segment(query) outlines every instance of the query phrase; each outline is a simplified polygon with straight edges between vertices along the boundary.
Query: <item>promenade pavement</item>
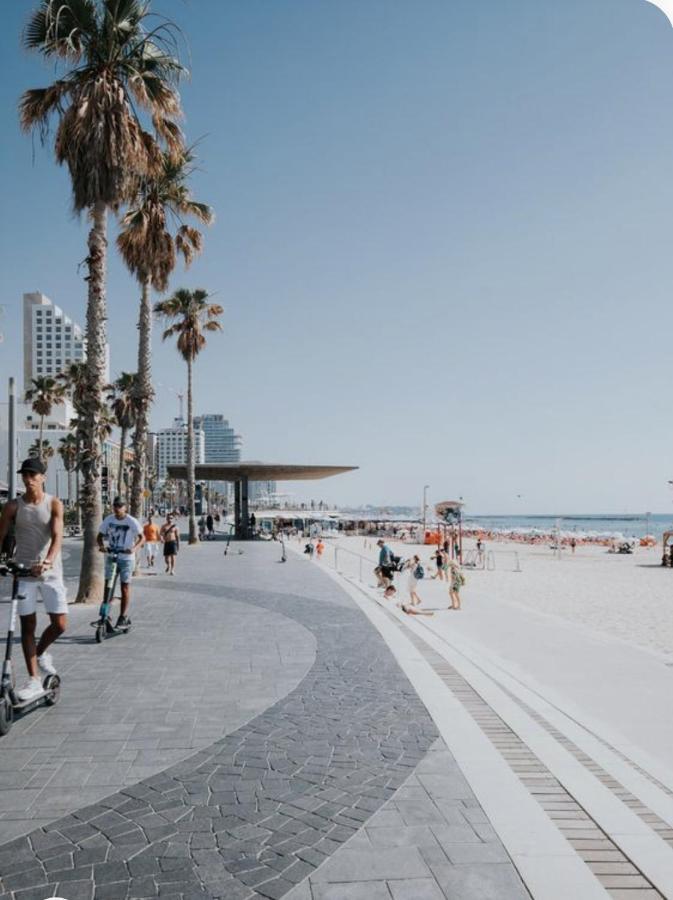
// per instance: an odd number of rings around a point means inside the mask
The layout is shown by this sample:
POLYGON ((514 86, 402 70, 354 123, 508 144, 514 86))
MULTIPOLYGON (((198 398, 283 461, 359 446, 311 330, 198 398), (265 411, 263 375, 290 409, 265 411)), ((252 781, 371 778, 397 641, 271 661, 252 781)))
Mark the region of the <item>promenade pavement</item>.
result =
MULTIPOLYGON (((374 546, 364 547, 361 539, 342 539, 335 559, 332 543, 320 564, 346 586, 365 611, 375 617, 381 630, 391 618, 448 690, 443 705, 453 704, 452 731, 441 733, 534 896, 589 896, 593 887, 585 882, 581 893, 565 884, 552 885, 550 862, 562 849, 545 826, 551 822, 609 895, 620 900, 652 900, 673 896, 673 774, 670 763, 673 744, 670 717, 661 713, 670 705, 671 659, 577 623, 531 609, 532 597, 523 605, 503 597, 499 589, 504 579, 521 578, 518 572, 468 571, 461 612, 448 612, 447 585, 426 580, 418 586, 428 618, 405 615, 394 602, 386 602, 373 586, 374 546), (535 817, 531 799, 546 813, 534 841, 526 843, 526 832, 535 817), (529 866, 534 853, 546 854, 547 884, 537 865, 529 866), (520 821, 507 814, 505 796, 523 812, 520 821), (459 728, 460 707, 467 716, 459 728), (346 550, 366 555, 364 560, 346 550)), ((564 860, 567 878, 582 877, 571 859, 564 860)), ((406 574, 396 577, 400 598, 406 600, 406 574)), ((421 692, 437 723, 441 720, 428 693, 421 692)), ((571 562, 556 570, 569 576, 568 589, 572 590, 571 562)), ((400 545, 407 557, 414 550, 400 545)), ((409 671, 420 661, 409 659, 409 671)))
POLYGON ((177 577, 144 576, 134 581, 133 630, 99 645, 93 643, 94 608, 71 607, 71 628, 54 652, 63 680, 62 700, 56 707, 25 716, 2 741, 0 757, 0 900, 32 900, 58 895, 69 900, 131 898, 308 898, 312 900, 490 898, 518 900, 529 896, 513 862, 389 643, 351 595, 316 567, 293 555, 281 565, 277 544, 234 545, 226 558, 220 542, 182 549, 177 577))

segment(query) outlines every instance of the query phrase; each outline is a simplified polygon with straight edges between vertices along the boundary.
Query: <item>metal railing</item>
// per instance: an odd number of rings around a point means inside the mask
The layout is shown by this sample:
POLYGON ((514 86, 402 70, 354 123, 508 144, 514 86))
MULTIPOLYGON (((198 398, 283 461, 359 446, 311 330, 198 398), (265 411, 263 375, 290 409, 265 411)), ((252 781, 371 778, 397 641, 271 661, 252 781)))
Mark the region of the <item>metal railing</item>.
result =
MULTIPOLYGON (((377 564, 376 560, 341 546, 329 547, 330 553, 325 553, 324 559, 339 573, 355 577, 363 584, 367 575, 373 571, 377 564)), ((482 551, 470 550, 465 552, 463 565, 467 568, 490 571, 494 571, 499 568, 497 557, 503 557, 511 563, 507 570, 518 573, 522 572, 520 557, 517 550, 496 550, 482 551)))

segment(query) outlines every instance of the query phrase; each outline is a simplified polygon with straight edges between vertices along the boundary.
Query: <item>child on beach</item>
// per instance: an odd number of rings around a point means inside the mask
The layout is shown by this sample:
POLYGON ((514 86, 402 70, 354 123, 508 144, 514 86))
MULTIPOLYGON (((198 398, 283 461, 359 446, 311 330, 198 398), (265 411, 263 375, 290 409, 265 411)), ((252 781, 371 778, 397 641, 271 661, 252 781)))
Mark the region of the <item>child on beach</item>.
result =
POLYGON ((442 581, 444 580, 445 568, 448 557, 442 549, 438 546, 431 558, 436 563, 437 571, 433 578, 442 581))
POLYGON ((451 560, 449 564, 449 596, 451 600, 451 605, 448 609, 457 610, 461 610, 460 591, 461 587, 465 584, 465 578, 456 560, 451 560))
POLYGON ((419 555, 414 555, 405 565, 409 572, 407 585, 412 606, 420 606, 421 602, 420 598, 417 592, 418 581, 424 577, 424 570, 419 555))

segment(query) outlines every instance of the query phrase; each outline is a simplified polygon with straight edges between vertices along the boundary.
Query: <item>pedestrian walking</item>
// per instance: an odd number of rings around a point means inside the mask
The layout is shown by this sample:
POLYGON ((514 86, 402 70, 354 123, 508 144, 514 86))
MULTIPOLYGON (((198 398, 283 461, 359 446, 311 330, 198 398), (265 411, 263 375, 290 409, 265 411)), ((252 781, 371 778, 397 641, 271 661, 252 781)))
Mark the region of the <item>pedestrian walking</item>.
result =
POLYGON ((414 555, 406 564, 408 575, 407 587, 412 607, 421 605, 421 600, 417 592, 418 582, 424 578, 425 573, 419 555, 414 555))
POLYGON ((145 544, 146 565, 150 568, 154 568, 157 548, 161 541, 160 530, 158 526, 153 521, 152 515, 149 515, 146 523, 143 527, 143 533, 145 544))
POLYGON ((433 576, 433 580, 437 580, 444 581, 445 577, 445 572, 448 556, 444 553, 443 549, 438 546, 431 558, 431 559, 435 561, 437 573, 433 576))
POLYGON ((208 539, 211 540, 214 538, 214 519, 213 514, 209 512, 206 518, 206 525, 208 533, 208 539))
POLYGON ((379 586, 385 588, 392 584, 394 572, 393 563, 393 556, 392 552, 383 539, 378 539, 377 544, 379 551, 378 567, 381 571, 378 573, 379 581, 379 586))
POLYGON ((175 575, 175 564, 177 555, 179 551, 179 543, 180 541, 179 532, 173 515, 169 513, 164 524, 161 529, 161 539, 163 543, 164 550, 163 550, 167 574, 175 575))
POLYGON ((451 605, 448 609, 457 610, 461 609, 460 591, 465 582, 465 577, 462 572, 458 563, 455 559, 450 561, 449 582, 449 596, 451 600, 451 605))
POLYGON ((321 539, 319 538, 315 548, 318 561, 320 561, 325 548, 325 546, 321 539))

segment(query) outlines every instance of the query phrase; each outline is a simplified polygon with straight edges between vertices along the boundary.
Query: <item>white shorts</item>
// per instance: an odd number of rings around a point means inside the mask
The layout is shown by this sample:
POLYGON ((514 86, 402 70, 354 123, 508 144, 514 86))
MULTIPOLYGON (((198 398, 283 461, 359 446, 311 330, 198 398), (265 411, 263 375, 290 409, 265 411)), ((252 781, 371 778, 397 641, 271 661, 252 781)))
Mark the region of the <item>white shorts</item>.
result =
POLYGON ((18 615, 24 616, 36 613, 38 592, 44 603, 45 612, 53 614, 68 614, 68 608, 65 585, 58 581, 47 582, 35 580, 20 580, 18 587, 18 615))
POLYGON ((148 558, 156 556, 156 550, 157 544, 154 542, 146 542, 145 544, 146 554, 148 558))

